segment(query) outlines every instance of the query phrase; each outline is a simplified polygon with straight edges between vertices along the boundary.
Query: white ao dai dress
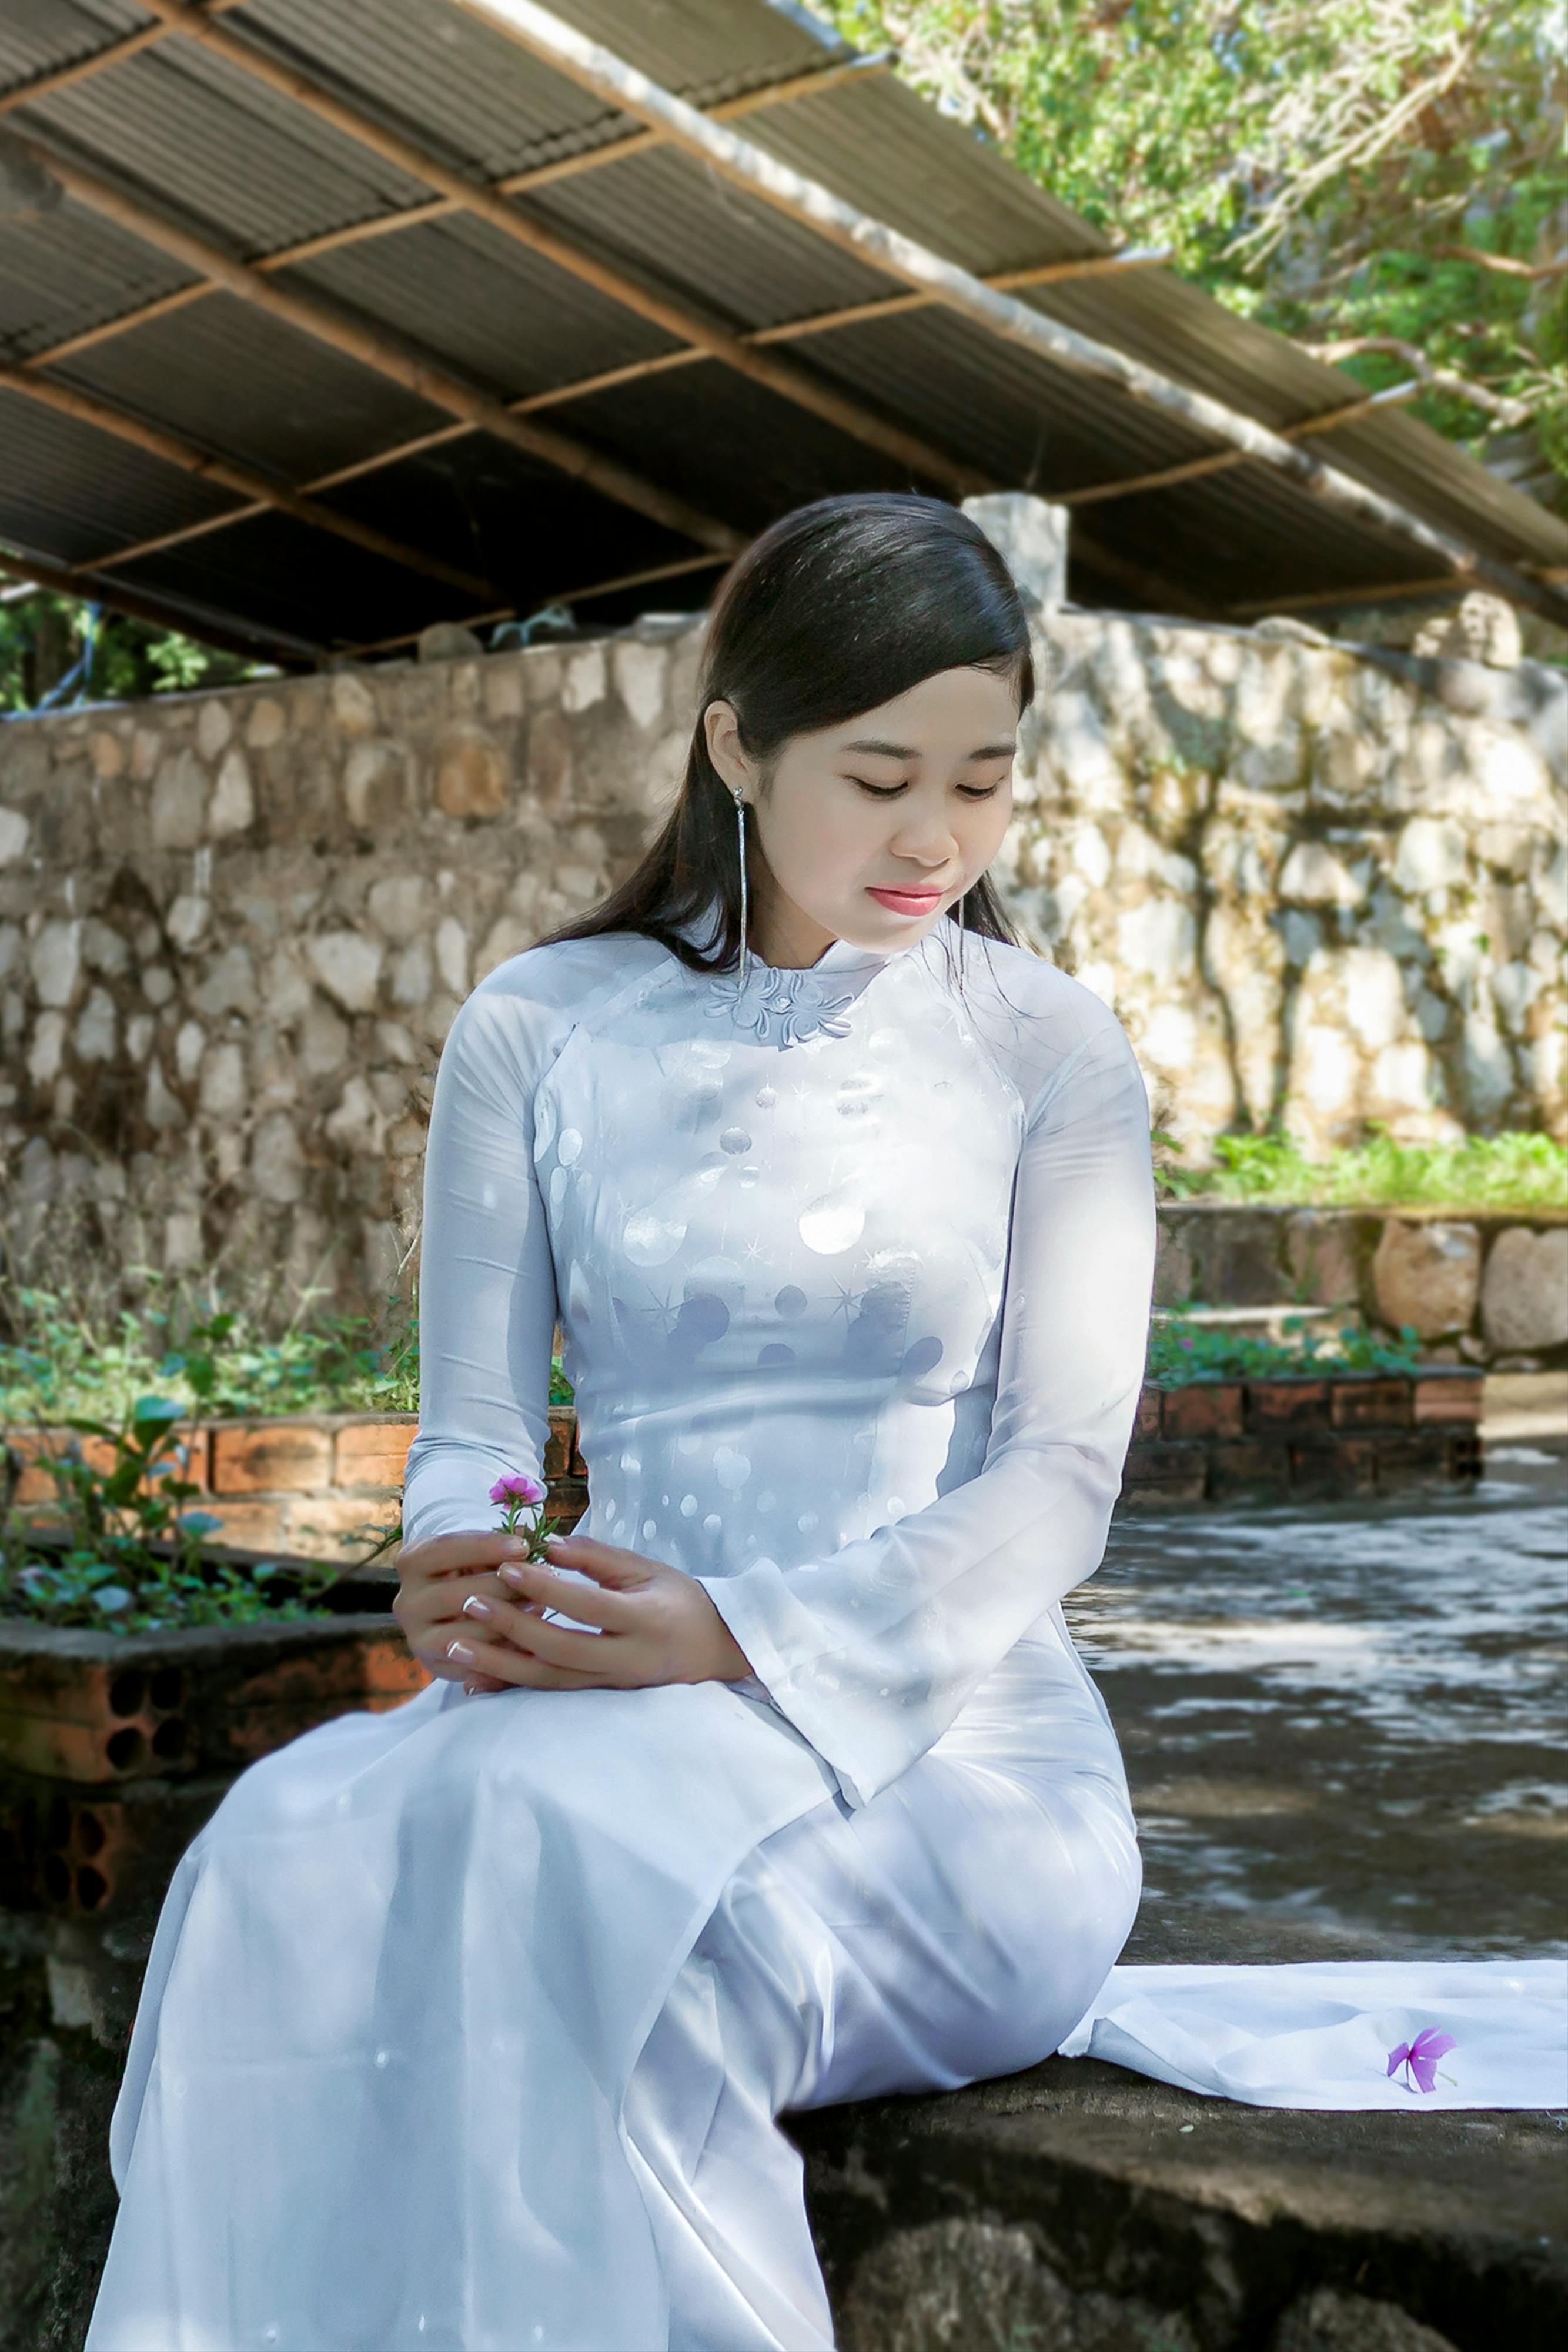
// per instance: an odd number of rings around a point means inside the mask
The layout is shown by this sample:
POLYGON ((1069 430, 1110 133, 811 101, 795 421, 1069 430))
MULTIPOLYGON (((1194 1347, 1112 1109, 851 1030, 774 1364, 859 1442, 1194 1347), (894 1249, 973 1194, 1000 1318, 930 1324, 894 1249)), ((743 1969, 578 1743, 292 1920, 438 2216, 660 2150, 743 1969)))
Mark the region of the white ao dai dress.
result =
POLYGON ((1060 1601, 1099 1563, 1140 1386, 1155 1237, 1146 1099, 1124 1033, 1091 992, 1028 953, 967 937, 946 924, 887 955, 837 943, 807 972, 754 965, 744 992, 632 934, 533 949, 495 971, 463 1007, 443 1054, 429 1141, 422 1285, 422 1410, 404 1505, 409 1538, 496 1526, 490 1484, 543 1461, 552 1330, 559 1316, 592 1498, 580 1531, 677 1565, 705 1584, 756 1670, 748 1684, 473 1696, 440 1682, 394 1714, 336 1719, 245 1771, 181 1864, 160 1924, 113 2132, 122 2203, 89 2352, 827 2352, 832 2330, 779 2110, 881 2092, 951 2086, 1046 2056, 1085 2014, 1133 1921, 1140 1876, 1124 1780, 1107 1714, 1064 1629, 1060 1601))

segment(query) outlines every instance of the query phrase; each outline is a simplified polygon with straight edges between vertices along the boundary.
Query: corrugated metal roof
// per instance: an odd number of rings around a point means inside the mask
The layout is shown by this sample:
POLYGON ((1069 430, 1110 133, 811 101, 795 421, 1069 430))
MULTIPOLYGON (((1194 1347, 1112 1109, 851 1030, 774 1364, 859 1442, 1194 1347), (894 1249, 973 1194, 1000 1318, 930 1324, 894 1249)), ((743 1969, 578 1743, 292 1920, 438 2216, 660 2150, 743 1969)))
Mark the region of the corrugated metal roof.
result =
MULTIPOLYGON (((488 433, 467 433, 422 455, 396 453, 452 419, 439 404, 225 292, 142 318, 144 307, 192 283, 188 266, 73 198, 37 220, 0 219, 0 357, 32 362, 131 414, 296 488, 361 460, 387 460, 327 497, 405 543, 483 574, 517 605, 689 555, 694 543, 488 433), (104 339, 50 362, 57 345, 97 329, 104 339)), ((274 271, 275 281, 377 328, 493 395, 516 402, 669 352, 669 331, 486 222, 455 211, 356 240, 352 232, 429 202, 428 184, 197 43, 162 37, 9 113, 5 120, 225 252, 256 260, 348 231, 350 241, 274 271)), ((1054 492, 1136 478, 1213 451, 1208 435, 934 306, 774 345, 799 370, 995 482, 1054 492)), ((245 0, 223 25, 293 63, 444 165, 486 180, 612 147, 640 127, 449 0, 245 0)), ((646 147, 518 198, 518 211, 695 315, 741 334, 903 292, 890 278, 671 147, 646 147)), ((738 128, 786 162, 980 276, 1107 251, 1098 232, 884 72, 866 71, 745 116, 738 128)), ((1345 515, 1264 464, 1251 463, 1084 509, 1074 524, 1094 586, 1209 611, 1431 575, 1434 561, 1378 523, 1345 515)), ((825 491, 911 481, 906 467, 780 394, 706 358, 545 407, 538 420, 740 531, 825 491)), ((133 560, 125 582, 349 646, 462 611, 460 593, 276 514, 133 560)), ((1356 384, 1161 269, 1039 286, 1019 297, 1038 310, 1279 430, 1355 399, 1356 384)), ((116 437, 9 396, 0 397, 0 533, 67 564, 157 537, 233 500, 116 437)), ((707 105, 852 59, 845 43, 789 0, 555 0, 559 14, 694 103, 707 105)), ((1568 524, 1392 408, 1313 438, 1314 451, 1484 553, 1513 564, 1568 564, 1568 524)), ((0 16, 0 97, 148 23, 132 0, 31 0, 0 16)), ((706 594, 709 573, 677 591, 627 592, 593 605, 596 619, 706 594)))

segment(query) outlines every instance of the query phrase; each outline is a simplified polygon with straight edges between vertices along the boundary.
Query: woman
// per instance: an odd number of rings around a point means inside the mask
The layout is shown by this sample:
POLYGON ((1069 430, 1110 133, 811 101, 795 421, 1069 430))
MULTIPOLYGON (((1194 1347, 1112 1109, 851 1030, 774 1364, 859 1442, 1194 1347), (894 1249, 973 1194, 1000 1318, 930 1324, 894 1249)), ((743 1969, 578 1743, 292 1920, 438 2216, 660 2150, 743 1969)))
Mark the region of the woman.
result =
POLYGON ((640 868, 597 913, 495 971, 464 1006, 442 1055, 426 1166, 420 1433, 409 1462, 399 1616, 433 1685, 395 1715, 335 1720, 244 1773, 180 1867, 152 1956, 112 2140, 122 2204, 89 2352, 823 2352, 832 2330, 779 2110, 1016 2071, 1051 2053, 1092 2004, 1134 1919, 1140 1878, 1124 1780, 1108 1717, 1064 1630, 1061 1598, 1098 1565, 1140 1384, 1155 1236, 1146 1101, 1124 1034, 1092 994, 1012 943, 985 874, 1008 829, 1017 725, 1033 695, 1026 618, 999 556, 957 509, 912 496, 831 499, 784 518, 737 562, 713 613, 693 750, 678 806, 640 868), (541 1468, 558 1317, 589 1470, 589 1516, 544 1567, 494 1531, 493 1482, 541 1468))

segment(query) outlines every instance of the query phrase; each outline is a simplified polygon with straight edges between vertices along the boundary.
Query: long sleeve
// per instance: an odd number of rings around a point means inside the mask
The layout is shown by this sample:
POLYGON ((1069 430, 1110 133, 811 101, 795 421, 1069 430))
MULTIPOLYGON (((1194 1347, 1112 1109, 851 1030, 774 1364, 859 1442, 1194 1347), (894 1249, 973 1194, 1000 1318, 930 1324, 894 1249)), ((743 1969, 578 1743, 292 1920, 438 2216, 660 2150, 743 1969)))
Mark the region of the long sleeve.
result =
POLYGON ((1030 1111, 1015 1182, 990 1437, 978 1475, 892 1524, 814 1562, 785 1570, 765 1559, 735 1577, 701 1579, 775 1703, 833 1768, 852 1805, 866 1802, 930 1748, 985 1675, 1030 1627, 1100 1564, 1138 1398, 1145 1349, 1155 1234, 1147 1108, 1139 1070, 1122 1030, 1106 1015, 1041 1088, 1030 1111))
POLYGON ((420 1288, 421 1422, 405 1473, 404 1538, 410 1543, 442 1534, 493 1528, 497 1517, 487 1490, 504 1471, 541 1475, 547 1441, 551 1344, 558 1313, 554 1274, 533 1155, 533 1091, 559 1019, 516 987, 486 984, 465 1002, 448 1036, 438 1072, 425 1163, 420 1288))

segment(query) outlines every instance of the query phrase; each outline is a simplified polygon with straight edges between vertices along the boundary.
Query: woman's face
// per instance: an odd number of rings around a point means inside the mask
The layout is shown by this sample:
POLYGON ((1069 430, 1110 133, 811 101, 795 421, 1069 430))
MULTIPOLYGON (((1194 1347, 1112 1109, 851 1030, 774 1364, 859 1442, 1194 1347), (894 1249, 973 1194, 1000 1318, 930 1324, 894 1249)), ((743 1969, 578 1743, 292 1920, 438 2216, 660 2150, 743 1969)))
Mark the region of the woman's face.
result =
POLYGON ((803 966, 814 961, 835 939, 885 953, 911 946, 937 922, 995 858, 1011 816, 1011 771, 1019 715, 1013 678, 967 666, 936 674, 903 694, 838 726, 790 737, 766 768, 743 751, 734 705, 716 700, 704 713, 709 754, 723 782, 747 801, 747 832, 753 836, 754 948, 767 963, 803 966))

